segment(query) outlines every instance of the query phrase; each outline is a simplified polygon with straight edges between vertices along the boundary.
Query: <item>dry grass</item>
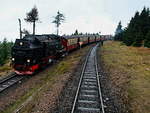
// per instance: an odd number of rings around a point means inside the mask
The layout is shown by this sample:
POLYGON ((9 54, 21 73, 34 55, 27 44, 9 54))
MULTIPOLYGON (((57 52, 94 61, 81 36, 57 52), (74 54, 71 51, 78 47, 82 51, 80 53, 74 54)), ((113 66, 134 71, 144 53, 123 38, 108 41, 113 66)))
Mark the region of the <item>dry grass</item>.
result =
POLYGON ((0 78, 2 78, 8 75, 8 72, 9 74, 12 70, 12 66, 11 68, 10 63, 9 60, 7 63, 2 66, 0 66, 0 78))
POLYGON ((110 78, 114 86, 117 90, 119 94, 117 95, 121 96, 125 104, 127 104, 129 103, 130 110, 134 113, 150 113, 150 49, 141 47, 141 48, 132 47, 128 47, 120 43, 120 42, 109 41, 105 43, 102 49, 102 57, 104 64, 104 66, 110 74, 110 78))

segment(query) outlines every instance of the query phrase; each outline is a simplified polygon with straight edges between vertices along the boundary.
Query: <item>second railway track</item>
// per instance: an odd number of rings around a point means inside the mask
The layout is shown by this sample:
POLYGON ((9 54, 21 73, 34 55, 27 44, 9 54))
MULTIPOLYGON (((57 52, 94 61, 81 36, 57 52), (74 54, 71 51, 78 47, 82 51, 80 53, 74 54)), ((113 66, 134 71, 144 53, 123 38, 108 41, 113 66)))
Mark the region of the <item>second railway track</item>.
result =
POLYGON ((0 81, 0 93, 3 92, 3 91, 17 83, 19 81, 23 79, 25 77, 23 76, 18 76, 17 74, 13 73, 8 77, 7 77, 0 81))
POLYGON ((100 84, 98 72, 97 65, 96 50, 98 45, 94 46, 88 55, 85 62, 81 75, 81 76, 78 87, 74 101, 71 113, 105 113, 104 108, 102 96, 100 84))

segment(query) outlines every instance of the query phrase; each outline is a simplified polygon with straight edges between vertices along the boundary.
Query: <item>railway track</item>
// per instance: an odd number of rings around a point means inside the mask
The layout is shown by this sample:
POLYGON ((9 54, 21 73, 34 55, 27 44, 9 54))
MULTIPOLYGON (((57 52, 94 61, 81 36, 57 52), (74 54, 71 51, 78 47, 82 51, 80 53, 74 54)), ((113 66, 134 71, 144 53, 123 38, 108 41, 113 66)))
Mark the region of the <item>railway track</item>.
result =
POLYGON ((87 57, 82 70, 81 76, 77 90, 73 105, 71 113, 105 113, 104 108, 102 96, 101 91, 99 78, 98 73, 97 65, 96 50, 98 45, 94 46, 96 47, 93 47, 87 56, 87 57))
POLYGON ((18 76, 17 74, 13 73, 11 75, 7 77, 0 81, 0 94, 2 92, 13 85, 16 84, 16 83, 24 78, 24 76, 18 76))

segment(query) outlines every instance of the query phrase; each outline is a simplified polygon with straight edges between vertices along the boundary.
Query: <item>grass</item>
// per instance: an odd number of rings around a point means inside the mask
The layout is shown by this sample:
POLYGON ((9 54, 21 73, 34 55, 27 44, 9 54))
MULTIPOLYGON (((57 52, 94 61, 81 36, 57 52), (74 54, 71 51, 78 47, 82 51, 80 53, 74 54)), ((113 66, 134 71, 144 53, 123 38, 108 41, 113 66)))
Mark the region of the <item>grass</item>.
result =
POLYGON ((60 79, 58 78, 65 76, 63 75, 71 71, 76 63, 77 62, 79 62, 82 56, 88 51, 89 47, 86 47, 72 53, 61 61, 58 64, 54 65, 41 76, 43 76, 40 81, 37 85, 33 85, 31 89, 21 97, 19 98, 14 102, 7 107, 3 112, 4 113, 10 113, 17 109, 18 109, 18 107, 24 103, 30 98, 31 98, 27 105, 25 105, 24 109, 20 110, 22 111, 20 112, 27 113, 31 112, 33 108, 37 102, 43 95, 42 95, 45 91, 50 89, 53 85, 55 83, 60 79))
POLYGON ((8 60, 7 63, 2 66, 0 66, 0 77, 2 77, 7 76, 10 71, 11 73, 12 67, 10 66, 10 62, 8 60))
POLYGON ((21 104, 35 92, 38 87, 36 88, 31 89, 28 93, 27 93, 19 99, 17 100, 13 103, 8 106, 5 110, 6 111, 1 112, 4 113, 11 113, 13 111, 21 104))
POLYGON ((105 43, 102 49, 102 53, 101 53, 104 64, 104 66, 110 74, 110 78, 112 82, 114 85, 114 87, 120 89, 123 93, 123 97, 126 104, 130 103, 129 104, 131 112, 136 113, 150 113, 150 49, 141 47, 140 48, 132 47, 128 47, 124 45, 119 42, 109 41, 105 43))
POLYGON ((4 65, 0 66, 0 72, 2 72, 7 71, 12 69, 10 65, 10 61, 8 60, 4 65))

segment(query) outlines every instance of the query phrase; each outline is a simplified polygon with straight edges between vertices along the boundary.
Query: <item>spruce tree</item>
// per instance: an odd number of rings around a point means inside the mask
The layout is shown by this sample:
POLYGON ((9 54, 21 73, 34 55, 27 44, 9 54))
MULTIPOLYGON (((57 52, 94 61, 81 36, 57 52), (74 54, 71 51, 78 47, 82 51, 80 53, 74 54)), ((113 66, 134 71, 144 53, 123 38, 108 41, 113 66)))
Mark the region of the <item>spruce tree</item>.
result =
POLYGON ((150 34, 149 36, 150 28, 150 12, 149 8, 144 7, 142 11, 141 12, 140 14, 138 11, 136 12, 134 17, 132 17, 132 18, 128 25, 123 31, 123 35, 121 37, 119 36, 115 37, 116 39, 117 37, 117 39, 122 37, 124 43, 128 46, 143 46, 143 45, 147 47, 149 47, 149 38, 150 34))
POLYGON ((7 59, 8 57, 9 51, 8 53, 8 48, 7 39, 5 37, 4 39, 0 46, 0 65, 3 65, 7 59))
POLYGON ((140 32, 138 33, 136 33, 135 36, 135 40, 133 44, 133 46, 138 47, 142 46, 142 33, 140 32))
POLYGON ((148 32, 150 27, 148 23, 149 23, 149 9, 147 9, 144 7, 140 15, 140 22, 139 26, 142 34, 140 35, 142 35, 141 38, 143 40, 144 40, 146 35, 148 32))
POLYGON ((2 43, 0 41, 0 66, 3 65, 4 61, 3 63, 4 60, 3 59, 3 54, 2 43))
POLYGON ((149 31, 146 36, 146 38, 144 42, 144 46, 150 48, 150 31, 149 31))
POLYGON ((79 34, 77 29, 76 28, 74 35, 78 35, 79 34))
POLYGON ((139 31, 139 26, 138 28, 139 20, 139 12, 136 12, 135 15, 131 20, 124 32, 123 37, 123 41, 127 46, 131 46, 134 42, 136 39, 136 35, 139 31))
POLYGON ((131 46, 133 44, 134 40, 134 39, 130 30, 126 29, 125 29, 123 33, 123 41, 127 46, 131 46))
POLYGON ((115 34, 114 40, 117 40, 122 41, 123 40, 122 37, 123 39, 122 35, 123 37, 123 32, 122 28, 121 21, 120 21, 116 29, 115 34))
POLYGON ((122 32, 123 31, 122 28, 121 21, 120 21, 116 29, 115 34, 116 35, 122 32))
POLYGON ((8 50, 7 39, 5 37, 2 44, 3 57, 3 58, 5 61, 8 57, 8 50))
POLYGON ((4 38, 2 43, 1 41, 0 44, 0 65, 2 65, 10 58, 11 48, 13 46, 13 42, 8 42, 6 38, 4 38))

